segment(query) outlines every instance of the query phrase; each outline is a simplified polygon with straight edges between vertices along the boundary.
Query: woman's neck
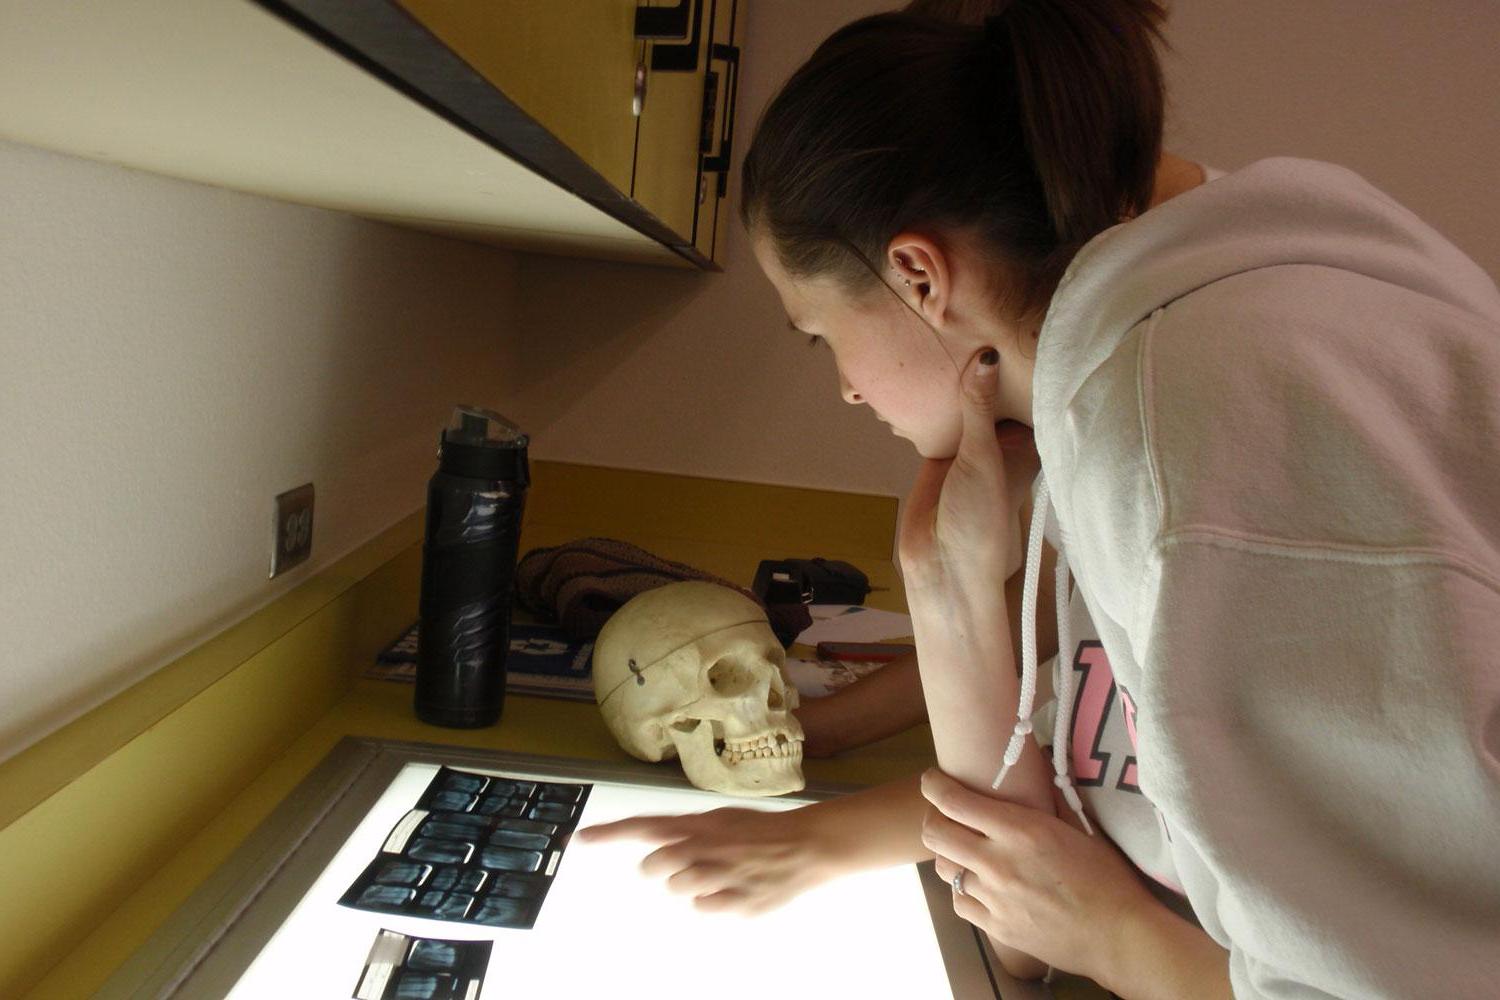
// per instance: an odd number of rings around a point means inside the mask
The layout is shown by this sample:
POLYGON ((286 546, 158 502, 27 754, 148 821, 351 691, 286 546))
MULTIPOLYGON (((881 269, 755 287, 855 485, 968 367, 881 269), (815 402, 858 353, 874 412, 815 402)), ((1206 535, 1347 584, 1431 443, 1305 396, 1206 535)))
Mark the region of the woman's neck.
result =
POLYGON ((1175 196, 1202 184, 1206 178, 1204 168, 1197 163, 1164 151, 1159 159, 1152 200, 1149 207, 1153 207, 1175 196))

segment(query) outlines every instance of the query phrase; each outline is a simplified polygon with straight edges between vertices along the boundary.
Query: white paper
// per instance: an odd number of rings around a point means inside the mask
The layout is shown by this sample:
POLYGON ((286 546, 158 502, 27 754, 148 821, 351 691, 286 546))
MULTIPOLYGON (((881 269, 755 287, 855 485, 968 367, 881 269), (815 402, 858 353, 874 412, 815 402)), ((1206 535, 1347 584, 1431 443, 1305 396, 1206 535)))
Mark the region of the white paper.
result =
POLYGON ((911 619, 908 615, 851 605, 809 605, 814 622, 799 635, 787 660, 787 675, 804 698, 825 697, 884 666, 884 662, 825 661, 814 658, 813 651, 817 643, 825 641, 861 642, 879 642, 912 639, 911 619))
POLYGON ((858 606, 824 605, 811 605, 815 622, 798 636, 796 642, 813 646, 823 641, 872 642, 912 638, 911 620, 909 615, 858 606))

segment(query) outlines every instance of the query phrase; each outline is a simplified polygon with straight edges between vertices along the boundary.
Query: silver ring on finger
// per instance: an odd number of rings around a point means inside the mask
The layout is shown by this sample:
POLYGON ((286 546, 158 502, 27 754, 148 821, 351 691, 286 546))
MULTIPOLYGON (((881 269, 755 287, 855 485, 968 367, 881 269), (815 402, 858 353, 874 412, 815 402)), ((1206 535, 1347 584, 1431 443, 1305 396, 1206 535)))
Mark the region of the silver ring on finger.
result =
POLYGON ((963 884, 965 876, 967 873, 965 869, 960 867, 951 879, 950 883, 953 893, 958 896, 964 896, 966 893, 963 884))

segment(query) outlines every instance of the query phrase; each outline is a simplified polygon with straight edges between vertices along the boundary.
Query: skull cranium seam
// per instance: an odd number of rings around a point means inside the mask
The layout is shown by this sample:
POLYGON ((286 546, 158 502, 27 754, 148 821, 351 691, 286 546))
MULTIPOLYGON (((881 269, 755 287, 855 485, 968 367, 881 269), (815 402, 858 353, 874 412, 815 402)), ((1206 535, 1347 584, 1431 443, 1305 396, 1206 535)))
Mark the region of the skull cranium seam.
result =
POLYGON ((801 771, 803 731, 794 713, 800 699, 786 669, 784 648, 772 630, 764 608, 742 591, 709 582, 688 580, 645 591, 625 603, 601 628, 593 659, 593 678, 603 721, 623 750, 642 761, 657 762, 676 757, 690 783, 700 788, 748 796, 778 795, 805 787, 801 771))
POLYGON ((602 697, 596 700, 601 705, 627 684, 635 680, 637 676, 642 676, 648 670, 681 651, 700 642, 707 637, 747 625, 765 624, 763 620, 756 620, 752 619, 719 628, 695 638, 660 656, 644 666, 635 666, 631 675, 617 683, 602 697))

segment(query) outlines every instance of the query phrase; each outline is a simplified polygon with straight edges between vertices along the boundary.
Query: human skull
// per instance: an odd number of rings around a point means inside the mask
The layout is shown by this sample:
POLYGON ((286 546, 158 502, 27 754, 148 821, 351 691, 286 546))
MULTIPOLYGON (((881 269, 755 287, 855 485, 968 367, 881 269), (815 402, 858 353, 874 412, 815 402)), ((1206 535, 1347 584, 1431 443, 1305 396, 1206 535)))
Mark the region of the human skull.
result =
POLYGON ((593 654, 593 675, 596 697, 608 728, 629 754, 654 763, 677 755, 689 780, 699 788, 741 795, 767 796, 796 791, 805 787, 801 771, 803 729, 790 711, 798 705, 797 691, 784 677, 785 654, 760 606, 742 594, 719 584, 695 581, 671 584, 639 594, 618 610, 600 631, 593 654))

